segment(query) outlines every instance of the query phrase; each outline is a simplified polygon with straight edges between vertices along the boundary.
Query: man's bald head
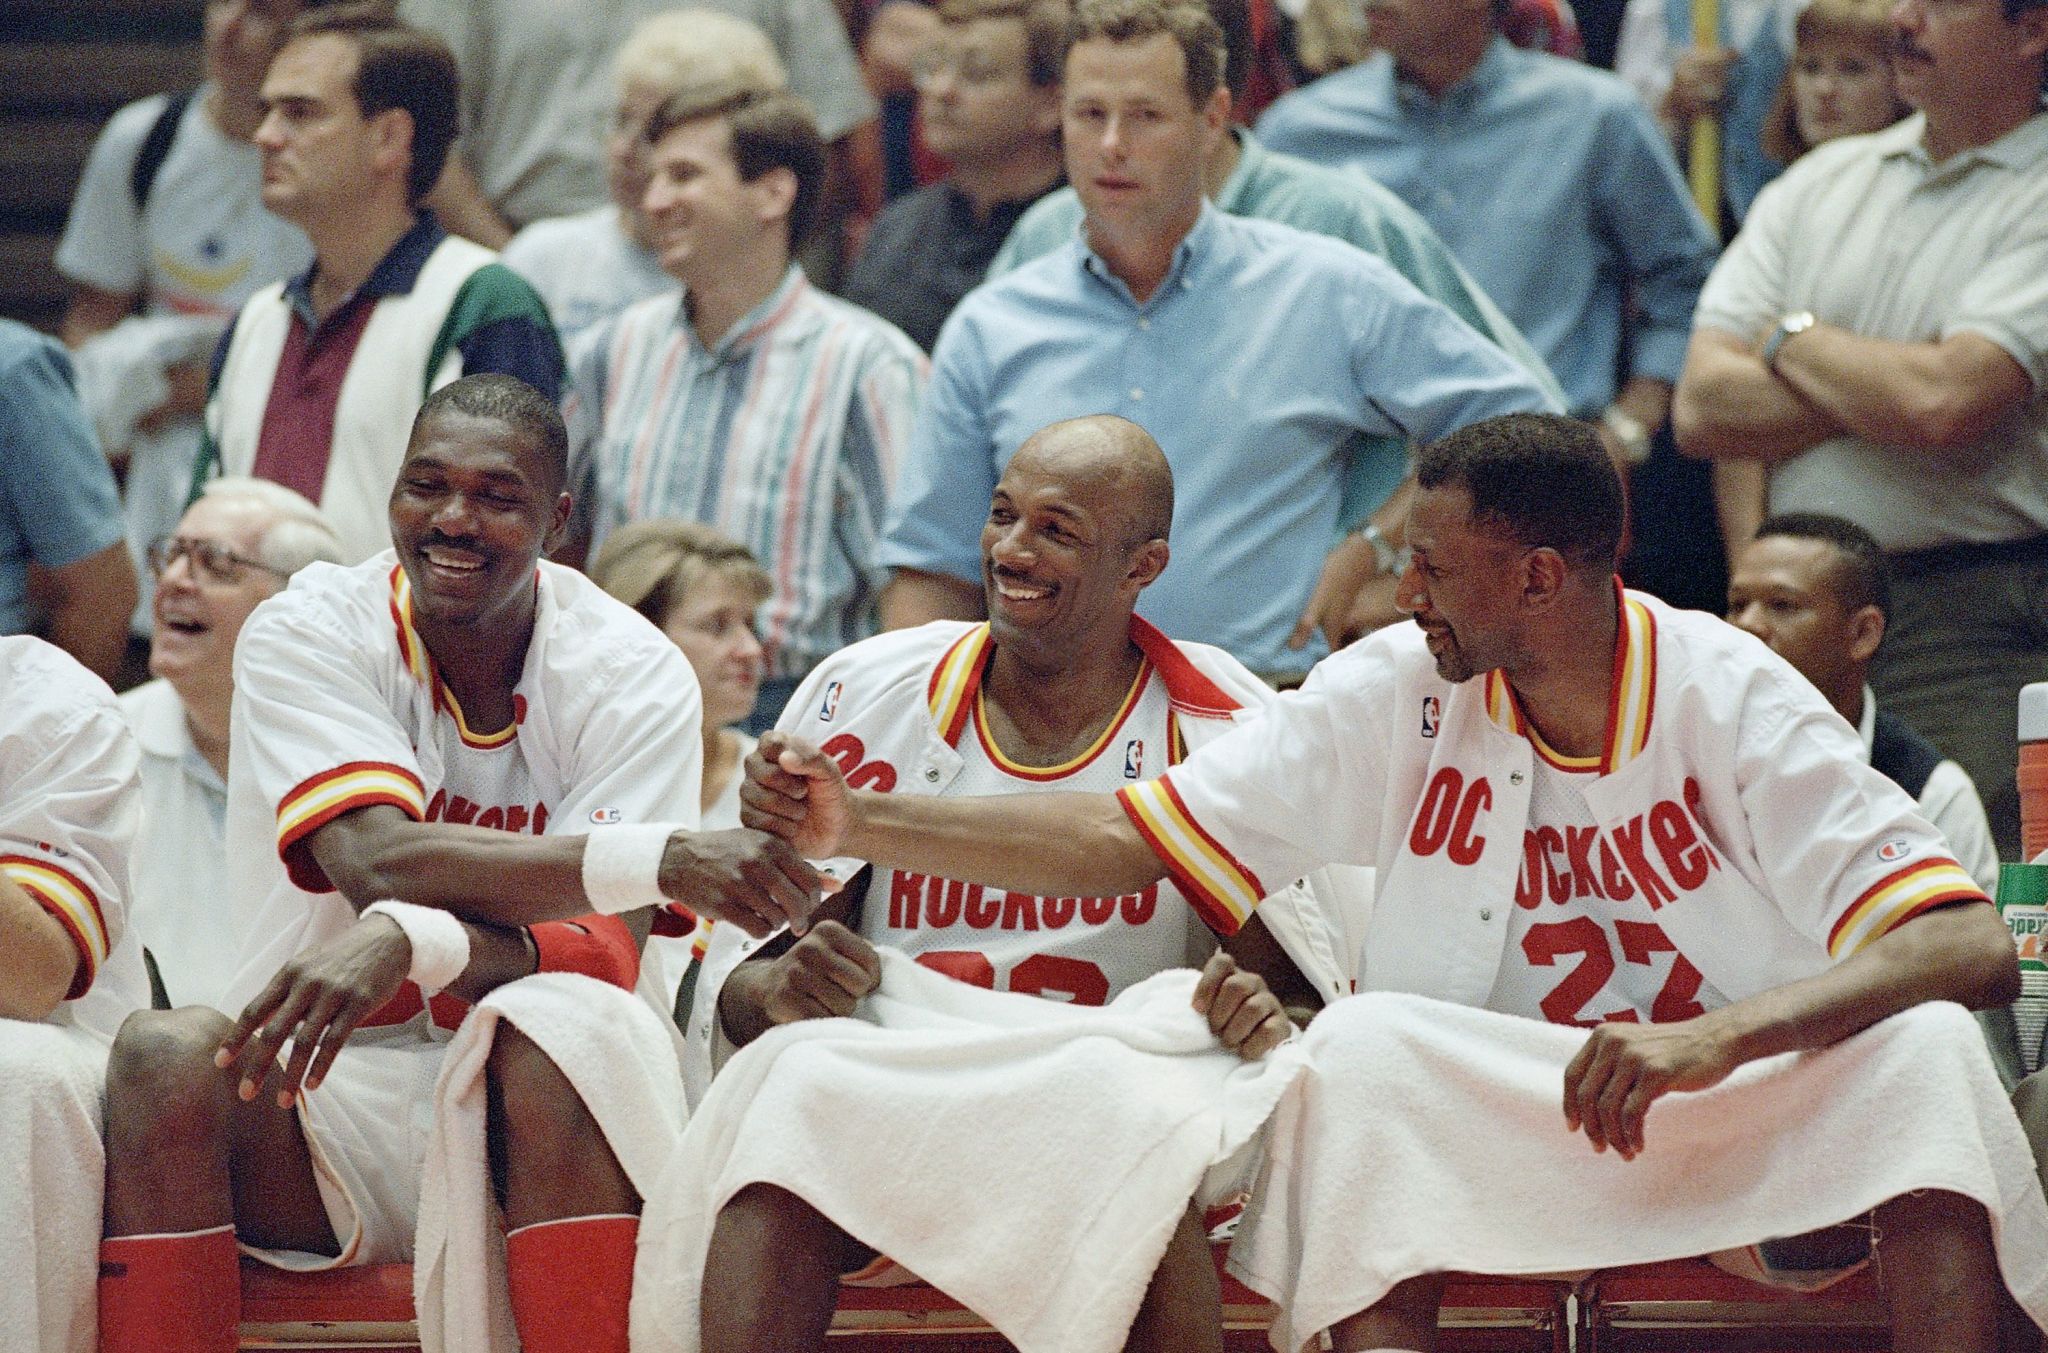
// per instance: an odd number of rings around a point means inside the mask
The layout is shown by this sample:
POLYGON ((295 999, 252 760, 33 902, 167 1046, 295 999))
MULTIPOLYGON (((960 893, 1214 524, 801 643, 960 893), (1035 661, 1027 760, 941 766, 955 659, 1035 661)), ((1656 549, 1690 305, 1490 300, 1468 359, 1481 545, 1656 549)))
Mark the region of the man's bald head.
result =
POLYGON ((1122 417, 1104 414, 1075 418, 1049 425, 1030 437, 1012 458, 1011 466, 1057 477, 1077 496, 1084 496, 1104 518, 1120 522, 1119 538, 1126 549, 1169 537, 1174 504, 1173 474, 1162 449, 1145 429, 1122 417))

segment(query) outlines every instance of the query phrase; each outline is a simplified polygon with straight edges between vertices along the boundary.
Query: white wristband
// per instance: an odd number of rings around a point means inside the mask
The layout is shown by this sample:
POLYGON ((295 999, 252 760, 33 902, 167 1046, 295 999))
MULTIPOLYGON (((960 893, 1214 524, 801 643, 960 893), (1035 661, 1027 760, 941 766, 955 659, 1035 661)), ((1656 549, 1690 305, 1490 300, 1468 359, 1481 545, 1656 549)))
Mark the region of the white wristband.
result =
POLYGON ((597 827, 586 835, 581 872, 585 894, 593 910, 603 914, 617 914, 642 908, 665 906, 670 900, 659 888, 660 871, 672 827, 660 824, 624 824, 597 827))
POLYGON ((407 975, 429 999, 443 990, 466 970, 471 956, 469 937, 464 925, 454 916, 440 909, 391 900, 372 903, 361 915, 381 914, 392 919, 407 936, 411 946, 411 964, 407 975))

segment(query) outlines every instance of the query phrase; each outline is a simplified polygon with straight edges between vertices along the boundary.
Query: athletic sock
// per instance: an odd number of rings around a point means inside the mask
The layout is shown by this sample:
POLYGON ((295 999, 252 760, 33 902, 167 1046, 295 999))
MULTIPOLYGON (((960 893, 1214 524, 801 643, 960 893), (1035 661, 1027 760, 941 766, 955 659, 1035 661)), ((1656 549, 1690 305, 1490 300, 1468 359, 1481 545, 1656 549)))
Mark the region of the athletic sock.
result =
POLYGON ((101 1353, 233 1353, 238 1348, 240 1308, 238 1247, 232 1224, 194 1232, 109 1238, 101 1243, 98 1300, 101 1353))
POLYGON ((515 1324, 525 1353, 626 1353, 628 1346, 628 1314, 639 1217, 628 1215, 599 1215, 538 1223, 514 1230, 506 1235, 508 1284, 515 1324))

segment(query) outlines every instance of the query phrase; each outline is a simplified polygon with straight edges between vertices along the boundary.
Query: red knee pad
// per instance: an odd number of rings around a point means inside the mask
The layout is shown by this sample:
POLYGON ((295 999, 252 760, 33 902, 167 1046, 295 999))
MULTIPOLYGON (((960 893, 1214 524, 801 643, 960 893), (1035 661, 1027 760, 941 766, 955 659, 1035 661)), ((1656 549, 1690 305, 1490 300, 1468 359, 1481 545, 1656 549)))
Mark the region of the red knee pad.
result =
POLYGON ((234 1353, 239 1343, 240 1293, 238 1247, 232 1225, 197 1232, 112 1238, 101 1242, 98 1299, 101 1353, 234 1353))
POLYGON ((508 1289, 516 1325, 524 1353, 627 1353, 628 1317, 639 1218, 630 1216, 596 1216, 541 1223, 514 1230, 506 1237, 508 1289))
POLYGON ((528 927, 538 954, 538 972, 577 972, 631 991, 637 983, 641 956, 630 932, 619 917, 593 914, 571 921, 541 923, 528 927))

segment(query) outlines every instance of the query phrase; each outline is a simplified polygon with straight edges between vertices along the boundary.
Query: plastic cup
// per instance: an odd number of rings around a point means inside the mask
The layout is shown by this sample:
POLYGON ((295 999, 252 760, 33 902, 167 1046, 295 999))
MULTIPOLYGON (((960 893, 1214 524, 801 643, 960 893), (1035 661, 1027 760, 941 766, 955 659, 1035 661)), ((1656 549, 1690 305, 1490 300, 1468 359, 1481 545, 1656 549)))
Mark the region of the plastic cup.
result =
POLYGON ((2024 1072, 2030 1074, 2040 1066, 2044 1026, 2048 1028, 2048 865, 2007 863, 2001 865, 1997 893, 1997 907, 2013 935, 2019 961, 2022 991, 2013 1008, 2024 1072))

